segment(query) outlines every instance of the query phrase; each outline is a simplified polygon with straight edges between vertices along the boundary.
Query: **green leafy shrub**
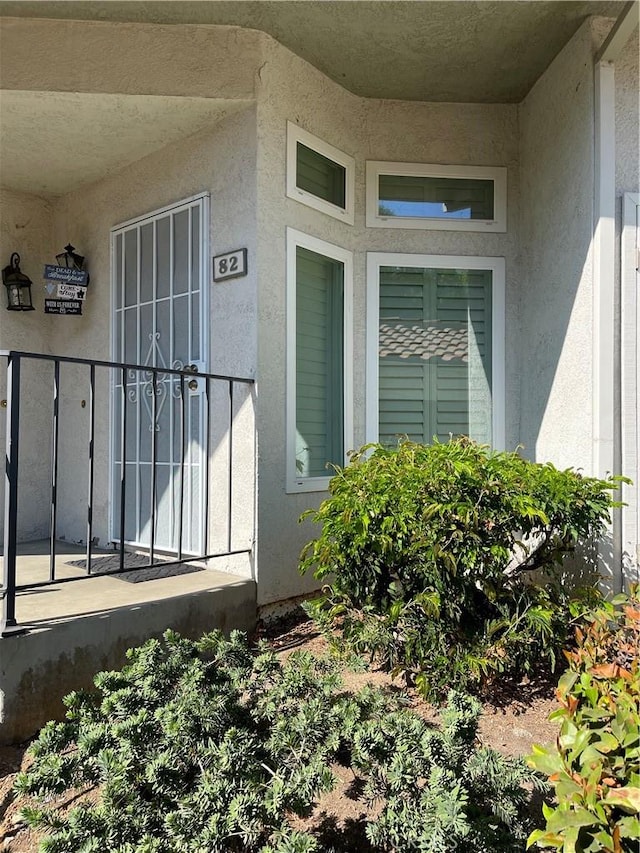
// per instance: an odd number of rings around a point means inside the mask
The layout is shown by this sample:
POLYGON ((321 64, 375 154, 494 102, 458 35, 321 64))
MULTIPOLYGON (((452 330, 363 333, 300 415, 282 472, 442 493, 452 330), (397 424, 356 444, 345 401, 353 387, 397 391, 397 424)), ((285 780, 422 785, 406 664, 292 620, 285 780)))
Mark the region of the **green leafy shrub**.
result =
POLYGON ((433 730, 420 717, 405 711, 389 714, 381 720, 364 722, 356 732, 353 753, 353 765, 368 778, 364 793, 371 802, 380 801, 384 804, 379 816, 367 826, 367 835, 376 849, 399 851, 403 853, 453 853, 462 850, 472 853, 507 851, 521 853, 527 834, 530 794, 522 785, 526 782, 538 788, 545 787, 536 776, 528 773, 522 759, 505 758, 490 748, 478 748, 476 737, 480 705, 473 697, 451 692, 442 717, 442 730, 433 730))
POLYGON ((630 598, 623 595, 603 604, 588 616, 584 628, 576 631, 576 649, 567 653, 569 668, 560 680, 557 693, 561 708, 549 717, 562 723, 555 750, 536 746, 530 758, 531 765, 549 776, 555 790, 557 805, 545 807, 546 830, 537 829, 530 837, 528 845, 559 849, 568 853, 629 853, 637 851, 640 838, 640 668, 638 662, 640 643, 640 605, 636 588, 630 598))
POLYGON ((243 636, 235 632, 228 641, 215 632, 194 643, 168 631, 163 642, 154 640, 128 652, 129 662, 122 671, 102 672, 95 677, 96 694, 71 694, 66 699, 67 721, 47 724, 31 747, 35 760, 31 769, 17 778, 17 791, 42 797, 99 786, 98 802, 84 801, 65 816, 45 807, 24 810, 29 825, 49 830, 40 848, 45 853, 108 851, 122 853, 177 853, 201 851, 284 853, 310 853, 318 848, 312 836, 291 830, 285 815, 306 813, 320 792, 331 788, 334 780, 329 764, 362 714, 383 700, 369 694, 358 700, 335 694, 339 679, 329 664, 297 652, 282 666, 271 653, 252 654, 243 636))
MULTIPOLYGON (((360 652, 377 653, 388 668, 413 674, 425 695, 443 694, 450 686, 465 687, 499 673, 524 672, 544 657, 553 664, 566 639, 570 607, 569 587, 555 568, 576 544, 603 532, 618 479, 598 480, 523 459, 516 453, 497 453, 464 438, 425 446, 402 440, 395 449, 370 444, 353 455, 349 466, 337 470, 329 485, 330 497, 315 511, 305 513, 322 525, 322 533, 303 550, 300 567, 320 580, 332 579, 323 596, 310 606, 309 613, 329 627, 339 620, 347 643, 360 652), (537 583, 529 576, 536 569, 537 583)), ((571 606, 577 612, 579 595, 571 606)), ((597 597, 592 588, 586 598, 597 597)))
POLYGON ((475 700, 452 694, 440 732, 379 690, 367 688, 354 695, 344 692, 334 663, 295 651, 284 664, 264 650, 253 653, 237 632, 228 641, 215 632, 194 643, 168 631, 162 642, 153 640, 128 653, 129 661, 122 671, 100 673, 95 677, 96 693, 69 695, 65 722, 47 724, 31 747, 34 764, 16 780, 17 792, 39 798, 90 793, 66 811, 47 804, 25 807, 22 814, 31 827, 45 829, 41 853, 296 853, 331 853, 313 833, 293 830, 289 817, 308 814, 320 793, 333 787, 332 763, 339 762, 359 774, 367 799, 379 803, 366 830, 375 851, 449 853, 463 846, 471 853, 511 851, 530 829, 526 814, 531 795, 525 783, 536 784, 537 774, 524 764, 477 745, 476 734, 479 705, 475 700))

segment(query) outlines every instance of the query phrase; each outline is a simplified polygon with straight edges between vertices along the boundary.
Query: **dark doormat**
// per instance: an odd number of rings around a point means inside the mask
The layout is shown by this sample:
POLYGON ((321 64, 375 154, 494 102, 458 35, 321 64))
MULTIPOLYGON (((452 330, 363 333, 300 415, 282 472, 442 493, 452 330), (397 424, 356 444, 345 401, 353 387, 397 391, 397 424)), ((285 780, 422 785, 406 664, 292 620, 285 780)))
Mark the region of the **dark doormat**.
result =
MULTIPOLYGON (((124 568, 133 570, 113 575, 114 578, 130 583, 138 583, 146 581, 183 575, 205 571, 204 567, 190 565, 185 563, 165 565, 160 564, 149 567, 148 562, 148 557, 143 554, 125 553, 124 568)), ((114 572, 120 568, 120 557, 119 553, 92 557, 91 564, 91 574, 97 576, 114 572)), ((87 563, 86 559, 68 561, 68 565, 80 568, 86 571, 87 563)))

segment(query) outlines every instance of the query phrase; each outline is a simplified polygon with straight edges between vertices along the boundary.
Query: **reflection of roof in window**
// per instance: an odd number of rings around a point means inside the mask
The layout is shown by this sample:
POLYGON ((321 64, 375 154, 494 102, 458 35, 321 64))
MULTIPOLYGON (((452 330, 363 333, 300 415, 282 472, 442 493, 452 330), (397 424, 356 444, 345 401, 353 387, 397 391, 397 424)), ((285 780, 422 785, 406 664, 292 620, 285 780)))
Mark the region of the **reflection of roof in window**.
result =
POLYGON ((466 326, 452 327, 438 323, 410 324, 399 322, 393 323, 381 322, 379 330, 379 357, 418 358, 425 360, 439 358, 445 361, 459 360, 466 363, 468 359, 468 330, 466 326))

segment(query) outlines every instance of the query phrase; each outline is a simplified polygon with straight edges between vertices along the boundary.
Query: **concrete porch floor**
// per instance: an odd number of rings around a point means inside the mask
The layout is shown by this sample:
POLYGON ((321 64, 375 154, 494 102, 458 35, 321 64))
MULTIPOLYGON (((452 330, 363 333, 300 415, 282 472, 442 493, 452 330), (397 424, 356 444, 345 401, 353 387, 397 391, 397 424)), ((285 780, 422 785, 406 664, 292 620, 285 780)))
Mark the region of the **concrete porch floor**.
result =
MULTIPOLYGON (((56 544, 55 577, 62 579, 78 578, 78 582, 65 582, 18 591, 16 597, 16 618, 20 628, 35 629, 76 618, 101 614, 122 607, 129 607, 235 585, 245 579, 248 572, 248 554, 211 560, 205 570, 133 583, 117 575, 97 575, 87 578, 85 569, 70 563, 86 558, 86 547, 58 540, 56 544), (216 570, 215 565, 225 565, 226 571, 216 570), (238 574, 230 572, 236 566, 238 574)), ((49 578, 49 539, 19 544, 16 574, 18 586, 45 581, 49 578)), ((99 571, 101 559, 118 556, 114 550, 94 549, 92 553, 92 571, 99 571)), ((202 567, 205 563, 185 561, 184 566, 202 567)), ((148 571, 143 568, 132 568, 131 573, 148 571)), ((126 559, 137 556, 127 554, 126 559)))
MULTIPOLYGON (((246 577, 249 569, 249 555, 209 560, 210 565, 224 565, 225 572, 209 567, 202 571, 132 583, 115 576, 99 576, 20 591, 16 599, 16 617, 22 632, 0 638, 0 743, 16 743, 30 736, 49 719, 61 719, 65 713, 61 698, 71 691, 90 687, 96 671, 120 667, 124 663, 126 650, 171 628, 192 639, 212 629, 252 631, 256 618, 256 583, 246 577)), ((17 585, 47 579, 49 570, 49 545, 48 541, 20 545, 17 566, 17 585)), ((71 560, 83 559, 84 548, 59 542, 55 574, 60 577, 83 576, 84 569, 68 565, 71 560)), ((96 551, 96 557, 114 552, 96 551)))

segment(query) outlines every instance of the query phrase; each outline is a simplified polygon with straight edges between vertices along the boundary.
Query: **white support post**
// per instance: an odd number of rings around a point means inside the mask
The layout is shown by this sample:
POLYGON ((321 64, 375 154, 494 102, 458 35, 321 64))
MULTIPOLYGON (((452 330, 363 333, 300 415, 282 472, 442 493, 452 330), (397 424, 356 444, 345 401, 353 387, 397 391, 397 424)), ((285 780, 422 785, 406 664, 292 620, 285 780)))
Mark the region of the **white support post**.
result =
POLYGON ((638 338, 640 330, 640 193, 626 193, 623 202, 621 262, 621 444, 622 474, 630 478, 631 483, 623 484, 621 491, 624 505, 621 510, 621 549, 622 569, 625 586, 640 582, 640 481, 640 403, 637 390, 640 386, 640 342, 638 338))
MULTIPOLYGON (((640 5, 637 0, 628 0, 595 58, 594 95, 595 182, 593 260, 593 475, 603 477, 614 472, 616 431, 621 423, 621 412, 614 410, 614 387, 619 378, 616 372, 614 301, 615 297, 615 208, 616 204, 615 155, 615 63, 638 25, 640 5)), ((608 586, 615 591, 622 590, 624 583, 622 559, 621 514, 617 509, 608 535, 600 541, 598 548, 598 570, 608 581, 608 586)))
MULTIPOLYGON (((614 473, 614 442, 616 415, 614 408, 615 364, 614 336, 615 250, 615 72, 613 62, 600 60, 595 67, 594 93, 595 99, 595 180, 593 262, 593 446, 592 467, 594 476, 603 477, 614 473)), ((617 592, 621 587, 621 555, 615 553, 612 530, 609 535, 603 538, 598 545, 598 570, 608 581, 608 585, 617 592)))

